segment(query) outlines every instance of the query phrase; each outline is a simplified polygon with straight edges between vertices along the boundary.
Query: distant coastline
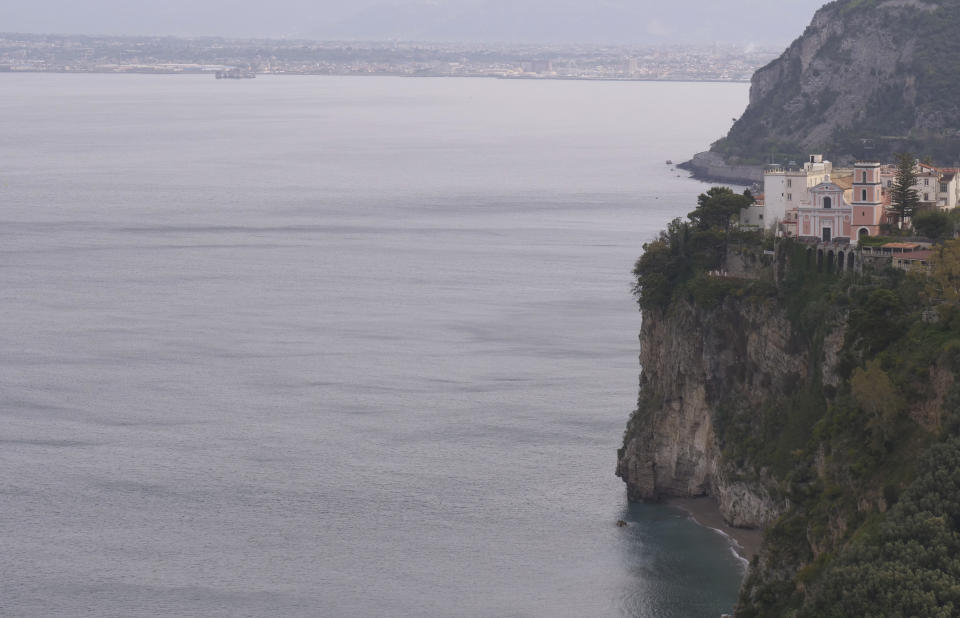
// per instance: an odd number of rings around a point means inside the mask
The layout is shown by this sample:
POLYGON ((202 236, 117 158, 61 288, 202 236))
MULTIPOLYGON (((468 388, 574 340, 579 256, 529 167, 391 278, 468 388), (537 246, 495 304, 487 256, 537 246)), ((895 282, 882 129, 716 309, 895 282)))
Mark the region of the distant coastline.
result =
POLYGON ((62 35, 0 33, 0 72, 107 73, 213 73, 219 71, 243 71, 263 75, 276 74, 364 76, 459 77, 604 81, 747 82, 758 68, 774 60, 781 50, 731 44, 691 45, 632 45, 473 43, 400 41, 333 41, 270 39, 245 39, 62 35))
MULTIPOLYGON (((748 79, 717 79, 630 77, 559 76, 523 75, 488 75, 480 74, 448 75, 392 73, 295 73, 277 72, 275 73, 256 73, 257 76, 300 77, 360 77, 443 78, 459 78, 540 81, 582 81, 605 82, 643 82, 666 83, 749 83, 748 79)), ((46 74, 107 75, 207 75, 215 78, 216 71, 177 71, 155 70, 28 70, 16 69, 12 70, 0 67, 0 74, 46 74)), ((678 167, 684 169, 680 163, 678 167)))

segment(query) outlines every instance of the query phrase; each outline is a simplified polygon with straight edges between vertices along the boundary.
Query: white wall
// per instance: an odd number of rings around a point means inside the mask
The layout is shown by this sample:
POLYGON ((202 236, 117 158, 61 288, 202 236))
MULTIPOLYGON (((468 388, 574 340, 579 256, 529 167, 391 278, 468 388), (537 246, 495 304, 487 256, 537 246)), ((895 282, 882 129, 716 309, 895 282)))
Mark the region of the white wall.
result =
POLYGON ((765 217, 765 207, 762 205, 754 205, 742 210, 740 214, 740 225, 746 227, 751 227, 762 228, 766 226, 765 217))
POLYGON ((785 181, 786 179, 783 173, 764 174, 764 191, 765 209, 764 222, 766 227, 771 228, 779 221, 784 220, 787 208, 785 181))

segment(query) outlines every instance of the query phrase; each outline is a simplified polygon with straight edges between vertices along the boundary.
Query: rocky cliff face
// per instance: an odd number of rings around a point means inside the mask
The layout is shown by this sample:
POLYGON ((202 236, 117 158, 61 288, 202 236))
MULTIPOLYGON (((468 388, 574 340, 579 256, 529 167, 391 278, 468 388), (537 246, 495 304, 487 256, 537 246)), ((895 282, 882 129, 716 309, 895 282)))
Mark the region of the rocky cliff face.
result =
POLYGON ((956 0, 837 0, 820 9, 805 32, 776 60, 757 71, 752 80, 749 106, 727 136, 712 148, 729 160, 796 157, 812 152, 824 152, 837 161, 857 157, 882 157, 907 148, 952 164, 960 151, 960 63, 956 60, 960 45, 953 33, 960 27, 960 3, 956 0))
POLYGON ((656 242, 648 243, 634 270, 639 305, 643 310, 640 393, 619 451, 617 469, 634 501, 671 496, 711 496, 731 525, 766 528, 762 547, 752 561, 735 614, 742 618, 774 616, 955 615, 960 573, 950 549, 960 535, 956 498, 960 480, 951 480, 960 459, 960 304, 947 299, 943 269, 928 276, 910 275, 867 262, 859 273, 837 273, 814 256, 815 248, 787 240, 774 243, 746 233, 724 243, 726 277, 715 277, 716 239, 727 237, 727 229, 695 227, 712 208, 708 197, 688 223, 674 221, 656 242))
POLYGON ((721 183, 728 183, 740 185, 749 185, 763 182, 763 166, 754 164, 736 164, 727 162, 722 155, 714 152, 703 152, 697 154, 689 161, 678 164, 677 167, 691 172, 692 177, 708 182, 721 183))
POLYGON ((726 424, 735 423, 737 415, 753 417, 757 422, 764 416, 759 411, 770 402, 785 398, 800 384, 810 379, 815 364, 830 356, 842 342, 842 336, 828 340, 815 352, 791 335, 792 328, 785 311, 774 302, 756 304, 730 299, 717 306, 704 309, 685 302, 672 304, 666 312, 646 311, 643 317, 640 358, 642 369, 638 410, 630 420, 616 471, 626 483, 632 500, 651 500, 666 496, 711 496, 716 500, 727 522, 737 527, 764 527, 788 508, 786 500, 777 497, 772 472, 756 462, 725 455, 726 424))

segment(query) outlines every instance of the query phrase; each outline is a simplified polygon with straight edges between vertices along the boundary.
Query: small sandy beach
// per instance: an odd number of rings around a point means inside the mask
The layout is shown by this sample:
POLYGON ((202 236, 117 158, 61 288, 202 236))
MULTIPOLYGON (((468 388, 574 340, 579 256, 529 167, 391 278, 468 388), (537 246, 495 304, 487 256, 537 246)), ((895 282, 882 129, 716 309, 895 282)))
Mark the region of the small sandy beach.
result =
POLYGON ((669 498, 664 500, 664 504, 686 511, 701 525, 719 530, 735 540, 735 549, 740 556, 749 561, 759 552, 763 534, 762 530, 753 530, 730 527, 724 520, 717 505, 711 498, 704 497, 700 498, 669 498))

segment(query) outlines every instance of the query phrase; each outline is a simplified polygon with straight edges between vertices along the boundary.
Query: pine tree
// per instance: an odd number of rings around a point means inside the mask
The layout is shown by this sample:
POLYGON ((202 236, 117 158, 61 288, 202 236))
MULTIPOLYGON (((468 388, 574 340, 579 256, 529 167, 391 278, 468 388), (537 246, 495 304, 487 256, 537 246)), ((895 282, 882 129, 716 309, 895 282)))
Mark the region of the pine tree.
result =
POLYGON ((913 187, 917 182, 914 157, 908 153, 897 154, 897 167, 895 180, 891 188, 891 205, 889 213, 900 229, 904 221, 913 215, 920 203, 919 194, 913 187))

